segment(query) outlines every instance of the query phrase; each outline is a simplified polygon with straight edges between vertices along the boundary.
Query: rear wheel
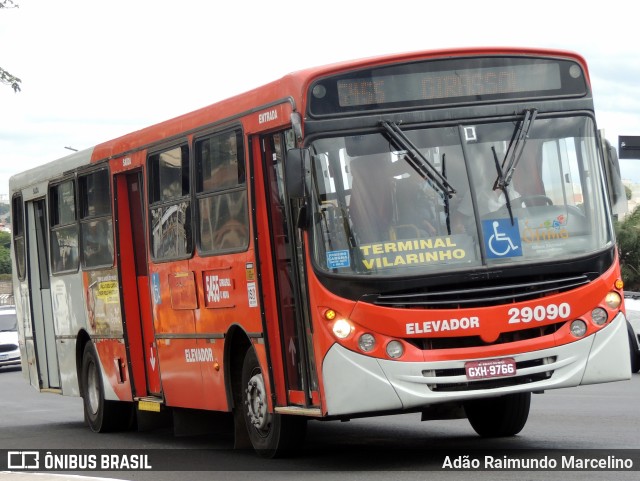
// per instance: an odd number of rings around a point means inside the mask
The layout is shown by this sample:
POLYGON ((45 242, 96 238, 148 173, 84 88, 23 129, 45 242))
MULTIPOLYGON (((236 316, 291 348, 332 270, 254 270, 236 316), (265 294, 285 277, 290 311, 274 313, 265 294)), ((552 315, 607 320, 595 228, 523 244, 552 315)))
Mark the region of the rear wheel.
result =
POLYGON ((133 416, 134 412, 132 403, 105 400, 104 389, 97 353, 92 343, 88 341, 84 350, 81 375, 83 401, 85 418, 91 430, 95 432, 106 432, 127 429, 133 424, 133 416))
POLYGON ((631 346, 630 353, 631 367, 631 371, 632 373, 636 373, 640 371, 640 353, 635 352, 633 348, 633 346, 631 346))
POLYGON ((486 437, 505 437, 515 435, 521 431, 524 427, 528 418, 530 407, 531 393, 518 393, 497 397, 479 399, 465 402, 464 407, 469 421, 474 430, 481 436, 486 437))
POLYGON ((306 432, 306 418, 295 416, 287 416, 269 412, 267 394, 264 378, 255 352, 251 347, 245 355, 242 372, 242 408, 250 440, 253 447, 260 456, 272 458, 289 453, 303 442, 306 432))

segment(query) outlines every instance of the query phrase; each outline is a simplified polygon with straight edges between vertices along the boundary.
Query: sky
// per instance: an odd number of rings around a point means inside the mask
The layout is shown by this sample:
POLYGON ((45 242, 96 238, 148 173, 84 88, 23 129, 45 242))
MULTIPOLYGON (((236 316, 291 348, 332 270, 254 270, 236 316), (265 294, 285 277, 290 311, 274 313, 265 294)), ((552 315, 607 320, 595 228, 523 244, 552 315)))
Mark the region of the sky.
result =
MULTIPOLYGON (((525 2, 486 0, 376 2, 369 0, 280 0, 245 2, 189 0, 14 0, 20 8, 0 10, 0 66, 22 80, 20 93, 0 84, 0 198, 7 199, 9 176, 73 153, 67 147, 80 150, 205 106, 279 78, 292 71, 356 58, 442 48, 492 46, 560 48, 577 52, 587 59, 592 82, 598 127, 605 130, 605 137, 617 147, 619 135, 640 135, 640 54, 637 50, 640 25, 627 0, 607 0, 606 7, 578 0, 541 0, 525 2)), ((621 161, 622 177, 640 184, 640 160, 621 161)))

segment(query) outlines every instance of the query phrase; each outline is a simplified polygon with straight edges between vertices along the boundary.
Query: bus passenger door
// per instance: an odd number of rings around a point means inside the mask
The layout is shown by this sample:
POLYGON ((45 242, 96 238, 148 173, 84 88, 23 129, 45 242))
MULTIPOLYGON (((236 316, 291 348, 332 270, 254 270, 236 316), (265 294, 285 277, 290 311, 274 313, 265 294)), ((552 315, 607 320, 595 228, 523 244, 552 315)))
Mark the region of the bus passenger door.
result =
MULTIPOLYGON (((45 199, 41 198, 27 203, 28 255, 28 261, 29 284, 31 295, 32 327, 34 338, 39 379, 39 389, 55 389, 60 388, 60 379, 57 355, 53 312, 50 287, 49 257, 47 246, 48 227, 46 205, 45 199)), ((30 383, 34 384, 33 378, 30 383)))
MULTIPOLYGON (((295 215, 286 194, 284 180, 284 162, 288 143, 293 147, 293 132, 289 130, 270 134, 260 138, 265 176, 266 213, 269 219, 269 237, 273 278, 263 284, 264 302, 268 316, 277 315, 280 334, 280 347, 286 387, 286 398, 289 405, 293 405, 307 407, 318 404, 317 389, 317 378, 313 361, 311 335, 308 318, 305 308, 305 281, 302 269, 303 260, 301 233, 295 226, 295 215)), ((260 255, 262 264, 269 258, 263 247, 260 255)))
POLYGON ((160 396, 161 390, 159 362, 155 343, 149 283, 143 209, 143 185, 141 171, 135 171, 116 175, 115 180, 117 227, 117 238, 118 266, 121 280, 124 316, 124 327, 130 363, 130 370, 133 380, 132 386, 134 397, 160 396))

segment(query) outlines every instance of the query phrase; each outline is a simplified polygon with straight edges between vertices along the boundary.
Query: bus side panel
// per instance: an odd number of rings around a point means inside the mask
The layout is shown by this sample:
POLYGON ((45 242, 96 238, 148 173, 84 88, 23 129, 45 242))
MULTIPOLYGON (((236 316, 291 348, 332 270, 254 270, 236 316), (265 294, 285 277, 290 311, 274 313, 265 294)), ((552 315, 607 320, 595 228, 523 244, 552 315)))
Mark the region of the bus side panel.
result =
POLYGON ((193 339, 167 338, 169 339, 157 339, 158 353, 162 371, 161 371, 163 391, 168 406, 198 409, 205 409, 207 403, 204 397, 202 385, 203 384, 200 364, 211 358, 208 353, 207 348, 201 340, 193 339))
POLYGON ((204 395, 205 409, 220 411, 230 411, 227 400, 223 366, 224 352, 224 341, 220 339, 199 340, 199 344, 205 348, 205 353, 211 352, 213 362, 208 362, 202 363, 203 397, 204 395))
POLYGON ((123 339, 102 339, 95 341, 95 346, 101 365, 101 370, 106 400, 133 401, 132 395, 131 386, 126 367, 126 349, 123 339))
POLYGON ((198 309, 195 310, 197 335, 201 338, 201 346, 205 349, 204 353, 210 360, 204 359, 201 364, 203 388, 207 409, 228 411, 229 409, 225 392, 223 361, 224 357, 224 337, 230 326, 238 325, 249 335, 259 335, 262 330, 260 312, 255 294, 255 258, 251 247, 245 252, 201 258, 195 258, 189 263, 197 273, 198 309))
POLYGON ((171 406, 201 409, 206 405, 202 391, 202 382, 201 364, 211 357, 195 337, 195 321, 190 299, 184 297, 186 290, 180 287, 189 283, 192 275, 187 260, 150 265, 150 274, 153 291, 153 315, 156 340, 159 359, 162 389, 167 405, 171 406))
POLYGON ((127 356, 123 338, 123 330, 121 306, 118 284, 118 276, 116 267, 104 270, 95 270, 83 272, 84 293, 87 319, 87 330, 95 345, 102 367, 102 372, 105 391, 105 400, 132 400, 131 384, 126 373, 127 356), (122 368, 119 363, 126 363, 122 368))
POLYGON ((82 295, 82 280, 79 272, 68 276, 51 278, 51 291, 56 337, 56 345, 60 369, 61 387, 63 395, 79 396, 80 392, 77 373, 76 344, 77 335, 80 329, 86 328, 86 315, 84 309, 84 299, 82 295))
POLYGON ((18 282, 15 276, 15 267, 14 270, 14 296, 18 323, 19 343, 21 354, 22 371, 24 379, 28 381, 34 388, 39 389, 39 385, 33 338, 30 315, 30 308, 29 291, 27 282, 18 282))

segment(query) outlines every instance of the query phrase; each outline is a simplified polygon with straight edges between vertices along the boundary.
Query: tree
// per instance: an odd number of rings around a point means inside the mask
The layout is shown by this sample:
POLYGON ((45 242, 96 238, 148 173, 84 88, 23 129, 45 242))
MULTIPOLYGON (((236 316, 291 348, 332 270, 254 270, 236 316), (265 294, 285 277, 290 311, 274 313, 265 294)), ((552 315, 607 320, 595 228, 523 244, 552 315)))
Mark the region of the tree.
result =
POLYGON ((10 256, 11 234, 4 232, 0 232, 0 274, 11 274, 11 260, 10 256))
MULTIPOLYGON (((19 92, 21 90, 20 86, 21 80, 0 67, 0 81, 2 84, 11 86, 15 92, 19 92)), ((0 0, 0 9, 5 8, 18 8, 19 5, 12 0, 0 0)))
POLYGON ((633 291, 640 291, 640 206, 634 209, 622 222, 616 222, 615 226, 623 280, 625 284, 625 289, 633 291))

